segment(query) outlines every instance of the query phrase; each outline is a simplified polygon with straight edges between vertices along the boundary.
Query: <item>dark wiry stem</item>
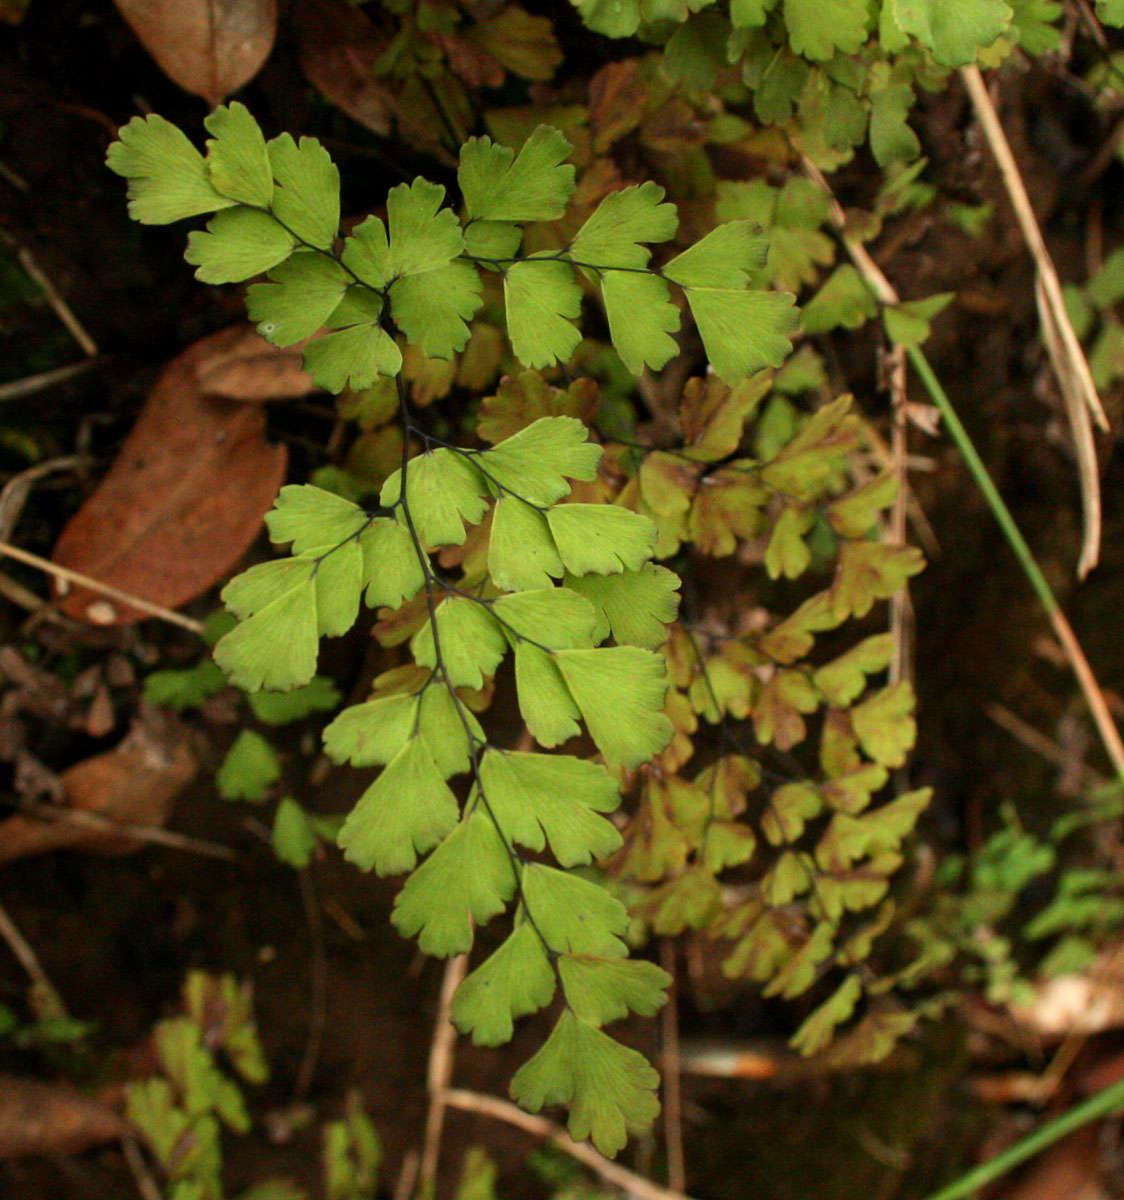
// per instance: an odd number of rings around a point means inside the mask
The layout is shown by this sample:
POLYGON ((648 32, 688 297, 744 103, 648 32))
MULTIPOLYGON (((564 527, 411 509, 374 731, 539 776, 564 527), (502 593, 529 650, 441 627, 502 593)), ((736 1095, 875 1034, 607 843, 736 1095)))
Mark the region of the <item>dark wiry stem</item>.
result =
POLYGON ((472 774, 478 799, 494 828, 503 846, 513 873, 516 895, 524 915, 540 940, 565 1000, 565 988, 558 966, 561 953, 550 945, 529 906, 523 888, 523 870, 526 864, 523 857, 505 835, 488 798, 480 773, 480 756, 490 745, 476 736, 464 704, 450 678, 440 645, 440 635, 436 618, 437 602, 434 577, 427 554, 417 532, 407 497, 409 450, 409 434, 412 428, 403 377, 399 373, 396 377, 403 435, 399 499, 403 516, 422 570, 428 615, 433 638, 435 670, 444 683, 463 729, 468 745, 472 774))

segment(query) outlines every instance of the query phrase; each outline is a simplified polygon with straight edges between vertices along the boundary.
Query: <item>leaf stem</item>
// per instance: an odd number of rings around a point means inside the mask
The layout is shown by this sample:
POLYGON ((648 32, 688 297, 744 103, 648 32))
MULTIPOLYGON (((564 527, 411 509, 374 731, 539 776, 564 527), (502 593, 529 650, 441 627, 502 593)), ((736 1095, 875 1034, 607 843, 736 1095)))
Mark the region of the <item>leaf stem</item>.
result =
POLYGON ((156 617, 185 629, 199 636, 204 632, 202 623, 165 607, 97 580, 83 573, 72 570, 8 543, 0 541, 0 556, 6 556, 24 563, 67 583, 73 583, 118 601, 151 616, 156 617))
POLYGON ((1069 1133, 1092 1121, 1105 1116, 1124 1106, 1124 1079, 1100 1091, 1043 1126, 993 1158, 969 1171, 956 1180, 928 1196, 924 1200, 962 1200, 1010 1171, 1023 1162, 1039 1153, 1069 1133))
POLYGON ((394 376, 398 393, 403 437, 399 502, 422 571, 427 608, 434 646, 435 673, 439 674, 448 692, 466 737, 471 765, 471 772, 479 799, 503 846, 513 873, 516 895, 528 921, 541 943, 565 999, 565 988, 558 966, 560 952, 550 946, 527 902, 523 887, 524 858, 504 833, 487 796, 480 772, 480 750, 489 748, 475 734, 466 714, 464 704, 450 678, 441 650, 440 635, 436 618, 435 579, 429 560, 416 529, 408 501, 409 434, 413 426, 403 377, 400 371, 394 376))
POLYGON ((455 445, 435 436, 427 434, 413 426, 415 432, 420 434, 428 446, 432 445, 446 450, 466 460, 500 492, 520 501, 541 514, 546 514, 551 506, 540 506, 528 500, 502 483, 484 467, 479 464, 478 459, 484 451, 465 448, 455 445))
POLYGON ((603 1179, 639 1200, 690 1200, 686 1195, 662 1186, 604 1157, 587 1144, 574 1141, 562 1128, 545 1118, 525 1112, 514 1104, 500 1098, 463 1089, 448 1089, 443 1097, 447 1105, 467 1112, 485 1115, 512 1125, 538 1138, 546 1140, 594 1171, 603 1179))
POLYGON ((638 267, 604 264, 594 264, 572 259, 567 249, 548 254, 544 253, 527 256, 510 256, 490 258, 463 252, 457 258, 478 265, 492 266, 498 269, 526 263, 541 262, 559 262, 601 274, 608 271, 649 275, 663 278, 663 272, 659 269, 648 266, 638 267))
MULTIPOLYGON (((923 385, 939 411, 1048 617, 1076 676, 1105 749, 1119 777, 1124 781, 1124 745, 1087 658, 1047 581, 960 420, 950 400, 920 348, 910 347, 907 354, 923 385)), ((851 259, 882 305, 893 306, 899 302, 897 291, 860 241, 848 234, 844 212, 822 173, 809 160, 804 159, 804 170, 828 197, 832 220, 851 259)))
POLYGON ((915 346, 907 351, 911 363, 930 397, 941 413, 943 420, 1046 613, 1077 678, 1107 753, 1119 777, 1124 781, 1124 745, 1087 658, 1068 620, 978 453, 951 402, 921 350, 915 346))

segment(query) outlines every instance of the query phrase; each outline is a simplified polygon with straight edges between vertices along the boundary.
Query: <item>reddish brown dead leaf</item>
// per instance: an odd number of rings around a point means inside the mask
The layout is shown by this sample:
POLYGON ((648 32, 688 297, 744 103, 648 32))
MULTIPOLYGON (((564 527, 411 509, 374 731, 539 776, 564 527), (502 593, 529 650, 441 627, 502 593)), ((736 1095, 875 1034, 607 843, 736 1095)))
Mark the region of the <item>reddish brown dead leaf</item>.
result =
POLYGON ((548 17, 532 15, 516 4, 508 4, 492 15, 484 18, 471 28, 468 36, 474 40, 489 54, 495 57, 506 70, 532 81, 545 82, 551 79, 563 56, 556 40, 552 21, 548 17))
POLYGON ((590 124, 594 134, 594 147, 599 152, 606 150, 619 138, 637 127, 645 116, 645 94, 639 79, 640 59, 629 59, 608 64, 596 72, 589 83, 589 106, 590 124))
MULTIPOLYGON (((54 552, 54 561, 156 604, 174 608, 203 593, 228 571, 252 542, 285 474, 287 450, 266 442, 264 414, 260 407, 204 396, 197 371, 202 363, 215 370, 216 351, 230 348, 233 333, 229 329, 197 343, 167 366, 106 477, 62 532, 54 552)), ((70 616, 101 625, 129 624, 145 614, 84 588, 58 585, 59 607, 70 616)))
MULTIPOLYGON (((76 813, 91 814, 119 824, 161 827, 169 820, 176 797, 196 775, 196 764, 185 729, 169 714, 147 709, 128 734, 113 750, 91 757, 67 769, 60 775, 66 805, 76 813)), ((77 848, 110 855, 132 852, 144 844, 136 838, 66 819, 44 819, 18 814, 0 821, 0 863, 63 848, 77 848)))
POLYGON ((90 737, 99 738, 106 736, 114 728, 115 718, 112 701, 108 688, 103 684, 97 691, 92 698, 85 715, 84 723, 86 731, 90 737))
POLYGON ((497 88, 502 85, 506 75, 505 67, 475 38, 456 35, 436 35, 434 40, 440 44, 446 55, 450 69, 468 86, 474 88, 486 87, 497 88))
POLYGON ((127 1127, 122 1118, 109 1107, 84 1095, 69 1085, 48 1083, 11 1075, 0 1075, 0 1159, 53 1154, 74 1154, 123 1136, 127 1127))
POLYGON ((316 389, 316 385, 303 369, 301 347, 304 343, 284 350, 271 345, 250 326, 227 329, 206 340, 209 353, 198 361, 195 368, 201 391, 209 395, 248 402, 301 397, 316 389))
POLYGON ((216 105, 253 78, 271 51, 277 28, 277 0, 115 0, 117 7, 144 46, 167 76, 181 87, 216 105))
POLYGON ((0 0, 0 21, 13 25, 19 24, 23 19, 28 8, 29 0, 0 0))
POLYGON ((374 64, 385 48, 385 43, 368 16, 344 0, 300 0, 293 15, 301 67, 310 82, 356 121, 377 133, 388 134, 391 103, 385 88, 373 75, 374 64))
POLYGON ((1100 1182, 1099 1142, 1100 1132, 1095 1124, 1076 1131, 1054 1145, 1014 1183, 1001 1188, 996 1194, 996 1200, 1109 1200, 1110 1194, 1100 1182))

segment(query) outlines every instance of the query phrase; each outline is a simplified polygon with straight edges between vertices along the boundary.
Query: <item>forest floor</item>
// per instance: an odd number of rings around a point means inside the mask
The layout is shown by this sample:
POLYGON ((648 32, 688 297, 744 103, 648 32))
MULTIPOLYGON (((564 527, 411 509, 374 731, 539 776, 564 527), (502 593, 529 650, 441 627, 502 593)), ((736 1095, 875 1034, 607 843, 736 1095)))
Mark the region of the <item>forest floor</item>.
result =
MULTIPOLYGON (((393 885, 362 876, 330 854, 299 876, 278 862, 251 815, 217 798, 211 775, 235 731, 232 707, 216 701, 188 722, 200 773, 177 800, 170 830, 233 850, 230 862, 181 846, 154 845, 117 857, 73 847, 0 865, 0 900, 73 1016, 93 1026, 76 1044, 46 1047, 0 1040, 0 1072, 71 1078, 108 1093, 143 1060, 153 1023, 175 1009, 187 970, 201 967, 251 980, 272 1081, 250 1093, 256 1132, 226 1143, 234 1190, 270 1172, 315 1185, 318 1129, 297 1119, 306 1105, 318 1119, 338 1114, 348 1091, 358 1088, 384 1143, 387 1195, 426 1120, 425 1071, 442 972, 388 926, 393 885), (303 1061, 312 1054, 307 1086, 295 1092, 303 1061)), ((34 5, 23 26, 0 33, 0 384, 82 361, 83 354, 41 295, 21 282, 16 253, 29 251, 97 344, 98 355, 69 380, 0 406, 0 480, 10 480, 29 464, 80 456, 80 468, 42 476, 12 522, 0 499, 0 538, 47 557, 63 525, 114 458, 159 370, 188 344, 241 318, 241 301, 198 286, 181 264, 180 238, 140 230, 127 220, 119 181, 104 169, 105 148, 137 97, 174 120, 192 104, 91 4, 34 5)), ((922 216, 902 218, 880 241, 879 264, 906 298, 952 290, 957 303, 935 330, 930 355, 1065 605, 1110 697, 1124 697, 1124 506, 1124 467, 1108 438, 1101 445, 1106 517, 1102 566, 1078 589, 1073 573, 1081 522, 1076 473, 1059 409, 1045 386, 1030 261, 1012 220, 1002 215, 975 238, 922 216)), ((1043 731, 1074 731, 1080 701, 1065 668, 1049 656, 1042 616, 954 450, 932 439, 914 484, 940 549, 914 587, 920 737, 912 774, 938 796, 925 834, 936 848, 969 849, 1004 799, 1057 804, 1060 772, 988 717, 998 705, 1043 731)), ((842 1076, 683 1080, 688 1190, 697 1197, 844 1200, 917 1197, 1026 1128, 1031 1111, 970 1098, 971 1047, 951 1023, 884 1069, 842 1076)), ((197 652, 192 637, 157 620, 109 630, 26 611, 27 594, 48 595, 43 578, 16 563, 0 563, 0 668, 7 680, 0 706, 0 776, 9 797, 34 786, 7 748, 26 750, 52 777, 118 743, 140 710, 140 669, 184 665, 197 652)), ((1005 80, 1002 116, 1063 279, 1083 279, 1097 247, 1119 243, 1121 165, 1084 177, 1107 133, 1059 77, 1039 68, 1005 80)), ((136 1182, 114 1144, 93 1151, 0 1161, 3 1200, 98 1200, 135 1194, 136 1182)), ((944 188, 1007 213, 999 182, 959 88, 924 99, 918 129, 944 188)), ((688 972, 680 1001, 681 1038, 741 1038, 771 1054, 791 1028, 771 1006, 742 994, 695 992, 688 972)), ((501 1195, 545 1194, 525 1161, 534 1139, 483 1117, 449 1113, 442 1179, 451 1178, 466 1146, 484 1144, 501 1164, 501 1195)), ((326 462, 333 410, 318 400, 268 406, 269 436, 290 448, 290 478, 326 462)), ((538 1033, 531 1027, 501 1052, 457 1048, 456 1083, 499 1095, 538 1033)), ((277 119, 299 128, 307 101, 283 54, 253 89, 277 119)), ((334 769, 301 781, 303 799, 314 812, 344 812, 363 786, 358 774, 334 769)), ((1091 1196, 1114 1194, 1111 1165, 1124 1159, 1118 1125, 1079 1150, 1091 1196)), ((836 366, 860 397, 875 388, 873 346, 852 338, 836 366)), ((28 978, 13 956, 0 949, 0 1004, 25 1012, 28 978)), ((1108 1032, 1081 1051, 1088 1068, 1115 1058, 1124 1036, 1108 1032)), ((335 650, 355 685, 364 674, 362 645, 335 650)), ((1026 1176, 1002 1195, 1066 1195, 1026 1176)), ((863 180, 844 170, 838 190, 862 193, 863 180)), ((1045 1051, 1029 1051, 1023 1069, 1041 1068, 1045 1051)), ((652 1148, 630 1150, 641 1170, 652 1148)))

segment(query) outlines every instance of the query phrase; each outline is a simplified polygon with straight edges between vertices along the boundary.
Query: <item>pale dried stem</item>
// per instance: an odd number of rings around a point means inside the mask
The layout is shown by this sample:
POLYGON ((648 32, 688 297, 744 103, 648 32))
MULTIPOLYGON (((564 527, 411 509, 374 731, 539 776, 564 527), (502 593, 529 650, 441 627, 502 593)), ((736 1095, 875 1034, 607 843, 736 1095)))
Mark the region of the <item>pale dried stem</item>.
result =
MULTIPOLYGON (((1038 595, 1079 684, 1106 751, 1118 776, 1124 780, 1124 744, 1112 718, 1103 694, 1079 642, 998 493, 980 461, 977 480, 1038 595)), ((820 186, 828 200, 830 215, 855 266, 881 302, 890 305, 898 303, 897 292, 862 244, 848 236, 845 229, 845 215, 826 179, 815 165, 804 159, 805 172, 820 186)), ((944 392, 920 352, 913 350, 912 356, 918 370, 928 376, 926 387, 931 393, 944 392)), ((978 456, 969 442, 962 449, 978 460, 978 456)), ((946 420, 956 420, 950 405, 946 420)), ((1072 325, 1063 326, 1072 334, 1072 325)))
POLYGON ((33 484, 48 475, 82 465, 85 460, 79 455, 71 455, 46 460, 13 475, 0 490, 0 540, 10 539, 25 506, 33 484))
MULTIPOLYGON (((902 489, 909 521, 918 540, 927 555, 932 558, 938 557, 941 552, 939 541, 913 489, 907 481, 902 489)), ((894 449, 882 438, 873 424, 868 422, 863 429, 873 451, 882 463, 892 470, 894 466, 894 449)), ((905 461, 906 469, 932 471, 932 461, 918 456, 907 455, 905 461)))
POLYGON ((2 904, 0 904, 0 934, 31 980, 40 1002, 55 1015, 64 1017, 67 1013, 67 1009, 60 995, 42 967, 36 954, 2 904))
POLYGON ((447 962, 443 979, 427 1070, 427 1088, 430 1098, 426 1121, 424 1141, 418 1175, 419 1188, 424 1191, 433 1187, 438 1165, 445 1112, 454 1063, 454 1051, 457 1033, 450 1017, 452 1000, 467 971, 467 954, 459 954, 447 962))
POLYGON ((1078 566, 1078 576, 1083 579, 1097 563, 1102 533, 1102 511, 1099 472, 1091 417, 1088 407, 1082 402, 1080 388, 1072 373, 1070 363, 1039 273, 1036 279, 1035 294, 1045 343, 1059 381, 1059 387, 1072 437, 1077 461, 1084 516, 1084 532, 1078 566))
POLYGON ((89 576, 62 566, 6 542, 0 541, 0 556, 8 556, 55 577, 99 593, 143 612, 202 636, 203 632, 202 623, 162 606, 158 605, 99 581, 89 576))
POLYGON ((547 1119, 524 1112, 514 1104, 498 1098, 462 1089, 448 1089, 444 1097, 446 1105, 465 1111, 482 1114, 518 1127, 534 1137, 548 1141, 592 1170, 607 1182, 620 1188, 637 1200, 690 1200, 685 1194, 657 1184, 604 1157, 588 1145, 574 1141, 562 1128, 547 1119))
POLYGON ((43 599, 8 576, 0 573, 0 594, 14 604, 30 613, 35 614, 43 613, 46 617, 55 619, 59 622, 66 622, 67 618, 51 609, 49 605, 43 599))
MULTIPOLYGON (((1060 745, 1010 710, 997 703, 987 705, 985 710, 988 717, 1021 744, 1052 764, 1064 769, 1069 765, 1069 757, 1060 745)), ((1080 767, 1081 780, 1086 785, 1096 787, 1104 786, 1108 781, 1092 768, 1082 763, 1080 767)))
POLYGON ((32 252, 5 233, 4 240, 16 250, 17 258, 25 272, 39 286, 53 311, 86 355, 92 359, 98 355, 97 346, 52 281, 39 265, 32 252))
MULTIPOLYGON (((891 459, 898 486, 890 521, 889 537, 892 544, 903 547, 906 543, 906 531, 909 496, 908 472, 907 379, 907 366, 904 348, 895 345, 888 356, 887 365, 891 399, 892 427, 891 459)), ((913 677, 913 606, 907 583, 893 595, 890 602, 890 628, 893 649, 889 669, 889 683, 894 684, 913 677)))
POLYGON ((1109 52, 1109 44, 1103 27, 1090 6, 1087 0, 1076 0, 1076 5, 1080 17, 1090 34, 1097 43, 1100 49, 1105 52, 1109 52))
POLYGON ((1124 780, 1124 746, 1103 694, 1080 644, 1066 617, 1059 607, 1048 613, 1055 633, 1082 689, 1095 724, 1118 777, 1124 780))
POLYGON ((19 805, 21 813, 43 820, 66 823, 104 833, 110 833, 129 837, 138 841, 167 847, 202 856, 228 861, 238 861, 239 854, 225 845, 178 833, 159 827, 117 821, 98 813, 46 804, 19 805))
POLYGON ((24 397, 46 389, 75 376, 86 372, 95 365, 96 360, 91 357, 83 361, 29 376, 0 385, 0 402, 24 397))
MULTIPOLYGON (((906 545, 906 517, 911 498, 907 471, 908 445, 906 417, 907 375, 905 348, 894 345, 886 362, 890 386, 893 429, 890 451, 891 468, 897 477, 899 485, 891 518, 890 539, 895 545, 906 545)), ((898 293, 862 243, 847 233, 845 213, 821 171, 806 157, 803 161, 804 170, 828 197, 830 219, 835 226, 852 261, 881 304, 891 306, 899 303, 898 293)), ((890 666, 890 682, 895 683, 911 676, 913 610, 907 584, 891 598, 890 622, 893 650, 890 666)))
POLYGON ((136 1183, 143 1200, 162 1200, 162 1192, 146 1163, 135 1138, 126 1135, 121 1141, 123 1155, 136 1183))
POLYGON ((303 906, 308 927, 311 948, 310 963, 310 988, 308 1029, 305 1046, 297 1073, 293 1091, 293 1102, 299 1102, 305 1098, 311 1085, 319 1060, 327 1017, 327 968, 322 916, 319 901, 310 871, 306 868, 298 871, 298 876, 303 906))
MULTIPOLYGON (((1099 483, 1094 456, 1090 467, 1088 450, 1082 447, 1081 420, 1074 410, 1086 407, 1101 428, 1108 431, 1109 425, 1086 359, 1067 312, 1060 281, 1039 226, 1011 148, 978 67, 971 65, 962 68, 960 73, 995 161, 1027 246, 1035 262, 1046 346, 1062 391, 1076 441, 1086 525, 1085 539, 1077 571, 1082 578, 1097 564, 1100 542, 1100 512, 1099 483)), ((1091 443, 1091 429, 1086 440, 1091 443)))
POLYGON ((682 1107, 676 960, 674 943, 665 938, 660 945, 661 964, 672 980, 668 990, 668 1000, 661 1013, 661 1049, 663 1084, 663 1114, 669 1184, 676 1192, 685 1190, 685 1162, 682 1123, 682 1107))
POLYGON ((414 1196, 418 1175, 419 1157, 416 1150, 410 1149, 405 1154, 393 1193, 393 1200, 410 1200, 414 1196))
POLYGON ((0 161, 0 176, 20 191, 27 192, 30 190, 30 185, 19 175, 5 164, 0 161))

